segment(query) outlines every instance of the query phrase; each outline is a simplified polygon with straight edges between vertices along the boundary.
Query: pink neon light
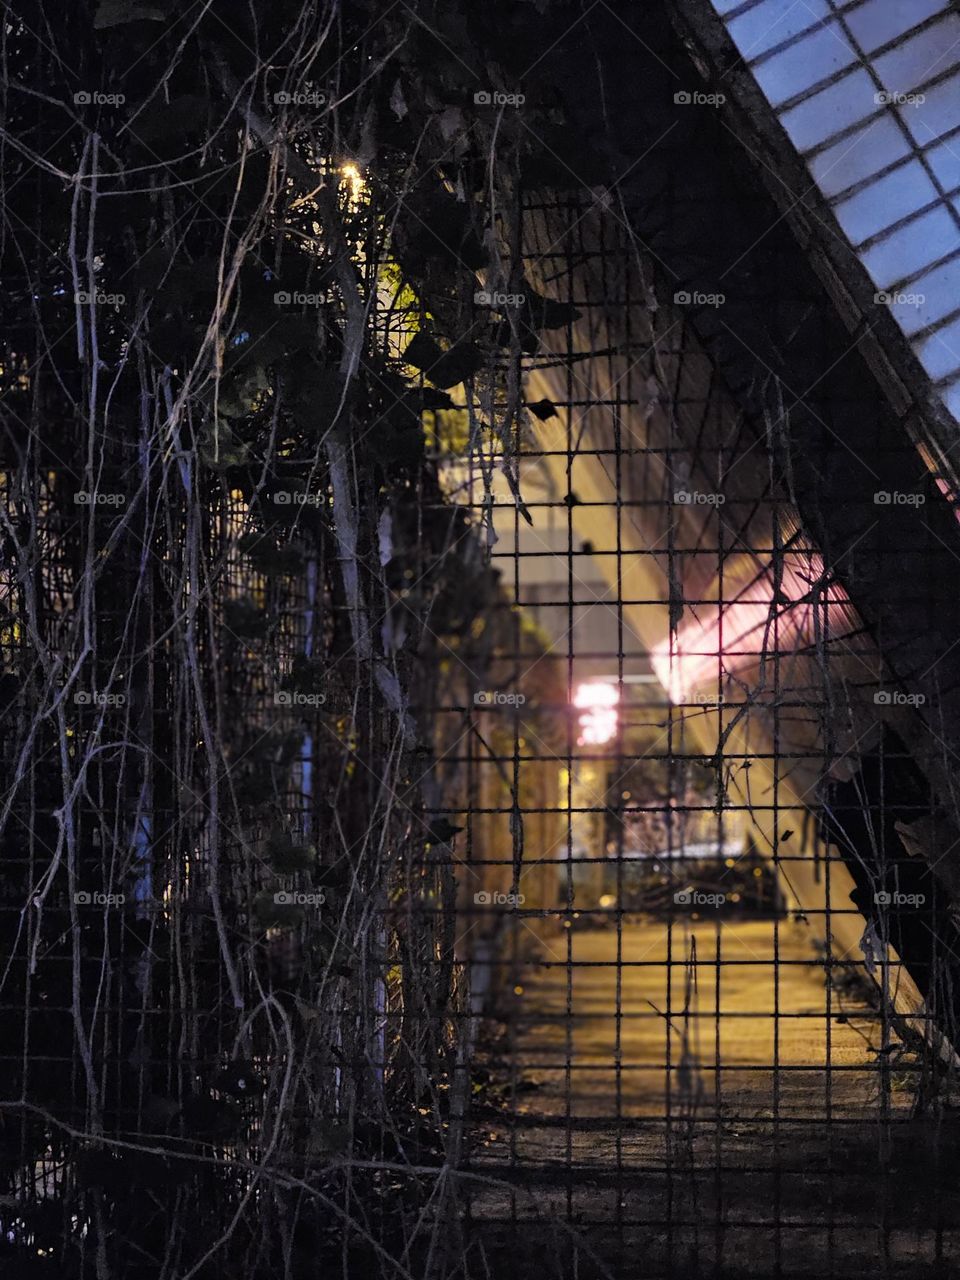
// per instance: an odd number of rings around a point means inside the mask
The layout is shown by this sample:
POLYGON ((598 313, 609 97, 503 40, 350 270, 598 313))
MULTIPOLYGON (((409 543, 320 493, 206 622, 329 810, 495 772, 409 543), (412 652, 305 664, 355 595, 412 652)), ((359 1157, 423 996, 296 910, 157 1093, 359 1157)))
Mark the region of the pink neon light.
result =
POLYGON ((960 507, 958 503, 957 497, 945 479, 938 474, 934 474, 933 478, 938 488, 952 506, 955 518, 960 522, 960 507))
POLYGON ((609 682, 594 681, 582 684, 574 692, 573 703, 583 713, 577 718, 581 729, 578 745, 602 745, 612 740, 616 735, 618 723, 617 706, 619 702, 619 690, 609 682))
POLYGON ((733 599, 722 605, 698 606, 699 617, 681 625, 672 644, 669 636, 658 644, 651 653, 651 665, 672 702, 683 703, 702 685, 716 684, 721 659, 724 672, 733 672, 752 665, 763 650, 784 652, 814 637, 814 608, 826 605, 833 634, 847 618, 848 597, 835 582, 816 596, 816 605, 809 598, 811 587, 823 577, 823 565, 818 556, 808 554, 802 575, 788 563, 784 565, 779 585, 778 609, 772 612, 775 584, 772 566, 733 599))

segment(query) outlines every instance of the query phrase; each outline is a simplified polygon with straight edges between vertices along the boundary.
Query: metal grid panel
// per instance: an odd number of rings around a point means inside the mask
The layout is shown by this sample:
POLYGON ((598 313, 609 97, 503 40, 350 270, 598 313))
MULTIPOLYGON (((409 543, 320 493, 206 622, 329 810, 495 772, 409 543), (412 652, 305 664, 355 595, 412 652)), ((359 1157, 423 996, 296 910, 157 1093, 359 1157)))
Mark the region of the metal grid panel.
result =
MULTIPOLYGON (((909 726, 892 699, 878 651, 798 519, 776 425, 747 423, 675 294, 632 236, 633 217, 610 192, 595 202, 529 199, 522 215, 527 280, 556 305, 538 354, 493 364, 471 385, 464 413, 477 467, 450 466, 446 495, 425 469, 391 512, 397 565, 376 626, 419 625, 410 702, 421 718, 423 768, 396 755, 391 718, 374 714, 371 669, 333 660, 321 711, 294 715, 277 696, 302 660, 326 657, 351 610, 328 590, 337 548, 309 520, 299 568, 261 573, 256 559, 291 549, 266 511, 252 523, 268 545, 241 548, 249 507, 217 485, 165 510, 144 610, 162 635, 198 582, 176 557, 198 545, 216 571, 204 605, 216 633, 200 630, 196 672, 150 643, 153 721, 136 727, 167 770, 102 755, 78 811, 93 833, 74 868, 105 890, 116 884, 110 850, 138 851, 146 817, 153 879, 123 873, 155 907, 88 923, 77 963, 67 882, 51 893, 43 931, 21 932, 36 865, 45 865, 62 799, 44 768, 69 737, 89 730, 93 708, 45 730, 13 824, 29 834, 28 868, 14 839, 4 851, 9 1008, 18 1028, 0 1062, 15 1119, 5 1128, 6 1239, 33 1248, 52 1209, 82 1241, 102 1187, 116 1196, 129 1171, 123 1135, 162 1135, 197 1159, 188 1185, 148 1150, 133 1246, 162 1252, 187 1221, 200 1246, 247 1212, 229 1255, 210 1263, 209 1274, 272 1275, 279 1241, 288 1274, 310 1273, 319 1252, 345 1275, 616 1274, 674 1275, 846 1275, 854 1264, 908 1275, 951 1264, 956 1218, 944 1171, 953 1156, 949 1128, 935 1123, 952 1086, 944 1076, 955 1014, 940 891, 908 847, 931 804, 901 737, 909 726), (250 928, 250 905, 274 878, 246 854, 268 833, 252 824, 241 839, 228 817, 272 780, 247 749, 293 724, 308 726, 275 799, 292 836, 318 842, 324 872, 349 855, 361 867, 334 952, 305 954, 301 933, 250 928), (208 827, 210 790, 191 791, 204 741, 196 688, 226 713, 225 821, 208 827), (244 1091, 258 1078, 287 1123, 284 1147, 261 1181, 268 1111, 244 1091), (230 946, 218 947, 216 912, 193 891, 213 867, 221 878, 230 946), (58 1100, 54 1145, 14 1099, 58 1100), (76 1023, 97 1035, 103 1080, 84 1081, 76 1023), (499 585, 472 572, 492 512, 499 585), (500 428, 522 371, 535 421, 500 428), (242 955, 244 993, 272 1018, 247 1019, 226 961, 242 955), (285 1094, 289 1025, 299 1048, 296 1097, 285 1094), (500 478, 502 465, 517 475, 531 525, 500 478), (446 559, 451 581, 432 595, 430 577, 446 559), (64 994, 79 973, 78 1017, 64 994), (92 1100, 105 1102, 103 1148, 92 1100), (168 929, 166 882, 179 915, 168 929), (43 943, 37 983, 27 959, 43 943), (85 1167, 93 1195, 70 1182, 85 1167), (461 1121, 472 1095, 470 1142, 461 1121)), ((51 649, 63 641, 60 611, 80 560, 68 482, 26 465, 16 480, 50 492, 42 620, 51 649)), ((116 643, 118 573, 97 584, 104 650, 116 643)), ((2 633, 8 668, 30 667, 30 640, 13 622, 2 633)), ((385 308, 383 349, 392 354, 396 309, 385 308)), ((90 524, 94 554, 110 532, 110 519, 90 524)), ((6 586, 16 606, 25 582, 12 573, 6 586)), ((904 475, 922 469, 905 448, 904 475)), ((125 738, 125 715, 106 726, 125 738)))
MULTIPOLYGON (((925 812, 926 796, 895 794, 910 757, 875 709, 887 701, 883 663, 836 579, 800 532, 772 435, 753 435, 688 319, 631 233, 629 209, 546 198, 525 206, 526 279, 568 310, 527 363, 528 402, 550 401, 556 411, 521 441, 518 462, 529 526, 502 485, 493 558, 512 597, 504 615, 521 610, 547 632, 549 651, 534 664, 513 649, 499 702, 489 696, 474 714, 485 749, 472 766, 512 779, 500 813, 509 823, 473 836, 471 870, 499 866, 501 890, 466 907, 497 924, 502 946, 472 954, 473 971, 498 974, 492 1028, 480 1051, 497 1091, 479 1093, 471 1171, 484 1179, 469 1195, 473 1239, 487 1253, 507 1249, 546 1276, 627 1274, 641 1252, 647 1276, 839 1275, 868 1258, 900 1275, 943 1266, 960 1241, 943 1179, 929 1170, 922 1194, 905 1188, 918 1131, 913 1118, 945 1084, 933 1047, 952 1016, 934 977, 943 943, 930 932, 930 969, 898 957, 919 894, 930 923, 946 904, 931 875, 915 881, 916 863, 888 834, 892 817, 925 812), (564 687, 562 746, 539 739, 513 696, 531 692, 549 662, 564 687), (522 783, 554 774, 550 836, 529 829, 545 803, 522 783), (865 862, 862 827, 873 831, 872 861, 865 862)), ((929 1123, 923 1133, 940 1161, 950 1140, 929 1123)), ((465 823, 478 823, 479 792, 471 792, 465 823)))

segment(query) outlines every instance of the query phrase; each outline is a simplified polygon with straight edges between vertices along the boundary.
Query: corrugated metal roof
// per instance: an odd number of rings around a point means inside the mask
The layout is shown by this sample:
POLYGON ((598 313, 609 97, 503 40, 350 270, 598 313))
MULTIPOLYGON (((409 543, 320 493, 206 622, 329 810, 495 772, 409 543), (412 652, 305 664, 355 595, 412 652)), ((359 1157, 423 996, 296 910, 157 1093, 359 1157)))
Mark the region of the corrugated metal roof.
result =
POLYGON ((954 416, 960 418, 960 18, 950 0, 712 0, 732 39, 808 167, 813 181, 833 208, 839 224, 877 288, 877 305, 889 307, 954 416))

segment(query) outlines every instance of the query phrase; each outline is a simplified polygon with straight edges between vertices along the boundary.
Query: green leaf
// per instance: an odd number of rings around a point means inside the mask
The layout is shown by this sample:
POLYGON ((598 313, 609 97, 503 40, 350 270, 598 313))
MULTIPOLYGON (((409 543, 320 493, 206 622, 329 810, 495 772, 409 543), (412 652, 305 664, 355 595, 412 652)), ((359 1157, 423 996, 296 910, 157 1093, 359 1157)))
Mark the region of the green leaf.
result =
POLYGON ((317 855, 314 846, 307 844, 297 844, 287 832, 280 831, 272 834, 267 841, 265 855, 272 869, 279 874, 292 874, 302 871, 309 871, 314 867, 317 855))
POLYGON ((218 412, 227 417, 244 417, 254 410, 263 392, 269 389, 270 384, 266 372, 260 365, 251 363, 237 374, 223 378, 220 383, 217 401, 218 412))
POLYGON ((423 411, 437 411, 453 409, 455 407, 452 399, 446 392, 425 387, 420 392, 420 404, 423 411))
POLYGON ((314 1118, 309 1121, 309 1129, 303 1140, 303 1153, 308 1159, 327 1158, 344 1154, 349 1148, 350 1137, 349 1130, 344 1124, 314 1118))
POLYGON ((279 547, 271 536, 253 531, 242 536, 238 542, 239 551, 248 556, 255 570, 268 576, 293 575, 300 573, 303 569, 305 560, 303 548, 298 543, 288 543, 279 547))
POLYGON ((342 394, 342 381, 335 370, 319 365, 311 358, 302 356, 291 360, 286 380, 287 388, 287 400, 290 411, 297 424, 304 430, 323 431, 330 425, 338 410, 342 394))
POLYGON ((487 264, 487 251, 473 227, 470 207, 444 190, 436 190, 421 194, 417 194, 407 202, 405 217, 399 230, 405 249, 405 260, 426 263, 441 261, 449 268, 463 268, 469 271, 479 270, 487 264))
POLYGON ((429 378, 440 387, 450 387, 465 381, 482 367, 485 361, 484 353, 474 344, 458 343, 445 353, 439 366, 435 366, 429 378))
POLYGON ((419 329, 414 335, 403 354, 403 358, 406 363, 425 372, 429 375, 429 370, 443 355, 442 349, 434 339, 419 329))
POLYGON ((558 301, 537 293, 525 280, 523 288, 525 296, 524 313, 524 322, 536 331, 561 328, 579 318, 581 313, 571 303, 558 301))
POLYGON ((428 846, 443 844, 449 844, 453 839, 464 828, 453 825, 446 817, 440 817, 432 822, 429 826, 426 842, 428 846))
POLYGON ((228 630, 237 636, 246 639, 260 639, 265 636, 270 622, 265 613, 248 597, 227 601, 224 610, 224 623, 228 630))
POLYGON ((323 505, 322 496, 318 489, 308 490, 301 479, 283 478, 270 485, 268 491, 260 494, 260 509, 265 519, 278 525, 290 526, 294 524, 307 525, 316 519, 318 507, 323 505), (277 493, 285 495, 277 500, 277 493))
POLYGON ((481 367, 485 358, 482 351, 472 343, 457 343, 445 352, 432 337, 419 330, 414 336, 401 357, 405 362, 422 371, 427 378, 437 386, 444 388, 456 385, 464 381, 481 367))
POLYGON ((386 468, 395 468, 398 472, 407 470, 419 464, 423 454, 424 440, 422 431, 418 425, 405 427, 394 425, 388 421, 381 424, 369 437, 369 444, 373 456, 380 465, 386 468))
POLYGON ((290 674, 282 683, 282 689, 306 694, 323 693, 327 684, 329 672, 328 665, 323 659, 311 658, 301 654, 294 657, 290 674))
POLYGON ((94 29, 104 29, 136 21, 166 21, 166 14, 155 5, 140 3, 136 0, 100 0, 94 19, 94 29))
POLYGON ((204 464, 213 470, 222 473, 233 467, 243 466, 248 459, 249 446, 238 439, 225 421, 221 421, 215 437, 212 430, 207 431, 201 441, 199 453, 204 464))

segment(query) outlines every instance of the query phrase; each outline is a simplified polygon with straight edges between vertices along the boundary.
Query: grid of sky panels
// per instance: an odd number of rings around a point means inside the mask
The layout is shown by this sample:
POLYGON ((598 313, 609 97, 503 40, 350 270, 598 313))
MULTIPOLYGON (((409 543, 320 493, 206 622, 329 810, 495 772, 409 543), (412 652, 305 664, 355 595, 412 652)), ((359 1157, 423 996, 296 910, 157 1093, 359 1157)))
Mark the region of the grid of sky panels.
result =
POLYGON ((951 0, 722 0, 712 0, 732 38, 858 254, 879 293, 893 296, 877 304, 889 306, 955 418, 960 419, 960 17, 951 0))

